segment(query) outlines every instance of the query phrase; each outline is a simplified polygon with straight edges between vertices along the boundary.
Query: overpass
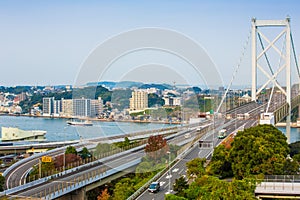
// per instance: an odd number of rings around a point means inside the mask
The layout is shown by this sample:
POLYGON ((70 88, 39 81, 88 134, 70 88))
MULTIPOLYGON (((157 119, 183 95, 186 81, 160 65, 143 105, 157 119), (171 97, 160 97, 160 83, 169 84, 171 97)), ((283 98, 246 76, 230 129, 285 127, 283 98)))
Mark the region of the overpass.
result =
POLYGON ((285 199, 300 199, 300 175, 276 175, 272 176, 266 176, 264 180, 258 184, 255 190, 255 196, 259 199, 272 199, 276 198, 285 199))
MULTIPOLYGON (((108 181, 133 171, 136 165, 140 163, 143 156, 145 155, 144 150, 144 145, 132 149, 109 157, 107 157, 67 171, 31 182, 10 189, 5 191, 5 195, 24 198, 26 197, 35 198, 52 199, 67 195, 71 195, 74 191, 78 194, 75 198, 83 199, 85 192, 107 182, 108 181)), ((175 139, 176 141, 180 135, 183 139, 186 132, 190 132, 191 135, 195 136, 196 132, 193 128, 192 130, 178 132, 177 134, 168 136, 167 139, 170 140, 175 139)), ((207 131, 209 127, 204 127, 202 131, 198 134, 203 134, 207 131)))

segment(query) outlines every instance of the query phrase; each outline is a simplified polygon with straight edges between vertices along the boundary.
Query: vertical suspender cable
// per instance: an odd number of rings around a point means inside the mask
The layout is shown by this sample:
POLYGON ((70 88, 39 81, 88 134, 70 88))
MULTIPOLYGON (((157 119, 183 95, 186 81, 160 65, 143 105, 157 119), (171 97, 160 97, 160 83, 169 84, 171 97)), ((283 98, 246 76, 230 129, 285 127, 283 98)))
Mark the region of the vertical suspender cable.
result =
POLYGON ((292 33, 293 32, 290 33, 292 48, 295 62, 298 75, 299 79, 300 77, 300 73, 297 59, 296 54, 296 53, 293 40, 292 33))
POLYGON ((226 90, 218 107, 216 111, 216 113, 218 113, 225 99, 228 92, 231 87, 237 73, 239 69, 243 58, 245 54, 245 52, 249 42, 251 34, 251 30, 250 30, 246 41, 243 47, 242 54, 239 59, 238 63, 236 67, 231 80, 226 90))

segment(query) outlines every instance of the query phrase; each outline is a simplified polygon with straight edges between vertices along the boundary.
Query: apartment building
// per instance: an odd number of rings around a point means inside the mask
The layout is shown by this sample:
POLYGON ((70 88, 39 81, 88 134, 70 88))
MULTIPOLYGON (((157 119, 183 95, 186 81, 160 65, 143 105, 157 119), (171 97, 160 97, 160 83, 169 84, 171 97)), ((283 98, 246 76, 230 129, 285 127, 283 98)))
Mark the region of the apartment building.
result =
POLYGON ((130 109, 131 111, 138 110, 146 110, 144 109, 148 108, 148 93, 146 91, 140 90, 136 90, 132 92, 132 97, 130 99, 130 109))

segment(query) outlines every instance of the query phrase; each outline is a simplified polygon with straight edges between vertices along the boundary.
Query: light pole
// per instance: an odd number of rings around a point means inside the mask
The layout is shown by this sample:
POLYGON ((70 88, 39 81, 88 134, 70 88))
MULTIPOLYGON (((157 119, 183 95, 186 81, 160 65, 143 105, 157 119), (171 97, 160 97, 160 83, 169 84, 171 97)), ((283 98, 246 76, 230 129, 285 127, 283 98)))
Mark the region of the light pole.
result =
POLYGON ((171 191, 171 171, 170 168, 171 170, 170 166, 170 162, 171 158, 170 160, 171 154, 171 152, 169 151, 166 152, 169 154, 169 160, 168 164, 169 170, 169 185, 168 192, 170 195, 171 191))
POLYGON ((65 150, 66 136, 66 132, 65 131, 67 127, 65 125, 64 130, 64 146, 63 150, 64 148, 63 155, 63 171, 65 171, 65 165, 66 159, 65 154, 65 150))

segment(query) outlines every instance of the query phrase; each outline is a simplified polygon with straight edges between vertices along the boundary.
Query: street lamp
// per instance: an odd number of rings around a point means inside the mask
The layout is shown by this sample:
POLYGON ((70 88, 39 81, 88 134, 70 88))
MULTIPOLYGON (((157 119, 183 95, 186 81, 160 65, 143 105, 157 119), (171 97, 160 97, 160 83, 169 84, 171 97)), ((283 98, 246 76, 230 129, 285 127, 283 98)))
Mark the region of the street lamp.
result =
POLYGON ((65 165, 66 161, 65 152, 65 148, 66 138, 66 134, 65 130, 67 129, 66 125, 64 128, 64 146, 63 150, 64 148, 63 155, 63 171, 65 171, 65 165))
POLYGON ((171 193, 171 169, 170 171, 171 168, 170 167, 171 153, 170 151, 167 151, 167 154, 169 154, 169 160, 168 164, 169 170, 169 184, 168 193, 171 193))

